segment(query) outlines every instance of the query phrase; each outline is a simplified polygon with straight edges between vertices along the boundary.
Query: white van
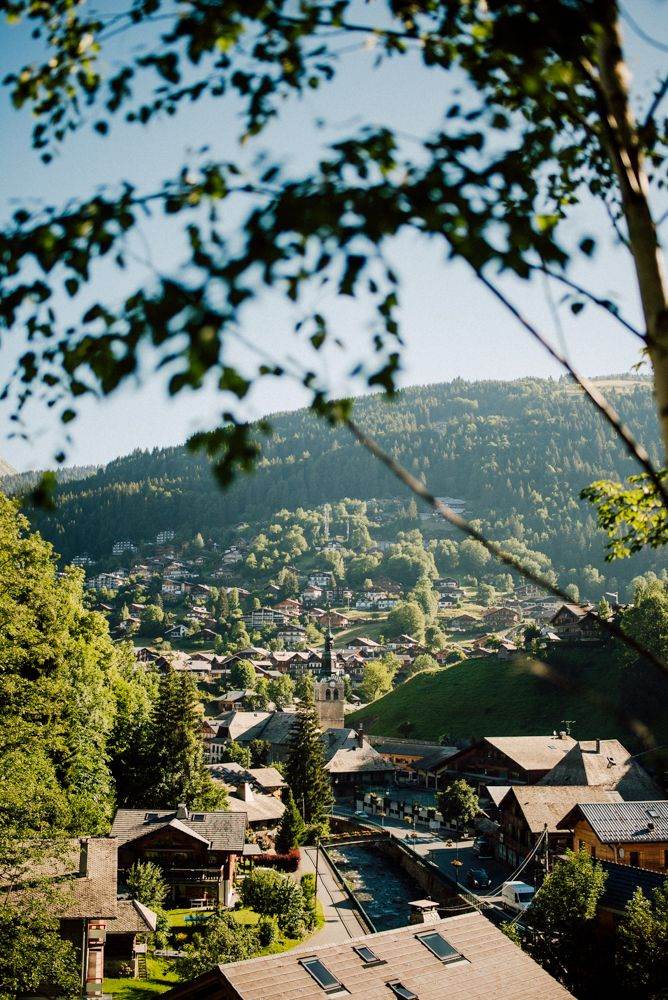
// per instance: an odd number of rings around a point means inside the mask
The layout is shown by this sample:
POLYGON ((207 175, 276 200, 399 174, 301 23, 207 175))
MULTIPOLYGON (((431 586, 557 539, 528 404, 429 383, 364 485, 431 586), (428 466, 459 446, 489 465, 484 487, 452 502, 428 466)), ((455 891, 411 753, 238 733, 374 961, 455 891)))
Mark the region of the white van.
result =
POLYGON ((502 904, 505 908, 518 912, 526 911, 531 903, 535 894, 535 889, 530 885, 521 881, 508 881, 503 884, 501 892, 502 904))

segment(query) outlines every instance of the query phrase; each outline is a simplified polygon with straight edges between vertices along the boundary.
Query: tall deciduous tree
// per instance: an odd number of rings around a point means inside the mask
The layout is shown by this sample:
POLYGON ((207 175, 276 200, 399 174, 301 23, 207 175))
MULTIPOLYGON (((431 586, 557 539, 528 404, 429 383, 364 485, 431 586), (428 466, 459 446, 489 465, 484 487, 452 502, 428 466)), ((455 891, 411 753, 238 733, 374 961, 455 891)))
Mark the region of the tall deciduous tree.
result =
POLYGON ((303 816, 307 823, 315 824, 326 822, 333 800, 330 780, 325 768, 326 759, 315 704, 311 699, 305 699, 300 703, 290 735, 289 750, 286 766, 285 777, 303 816))
POLYGON ((463 779, 456 779, 447 786, 443 791, 438 794, 438 807, 445 823, 453 825, 457 829, 463 828, 473 821, 480 812, 478 797, 471 785, 463 779))
POLYGON ((525 946, 527 951, 551 974, 579 996, 583 990, 591 989, 594 982, 600 950, 597 946, 594 933, 594 920, 597 904, 604 890, 606 874, 586 852, 567 851, 565 860, 558 861, 535 896, 524 921, 531 931, 525 946))
POLYGON ((668 880, 654 891, 648 899, 639 887, 626 907, 621 921, 617 929, 617 964, 622 976, 625 996, 645 1000, 657 1000, 665 996, 665 989, 668 982, 668 880))

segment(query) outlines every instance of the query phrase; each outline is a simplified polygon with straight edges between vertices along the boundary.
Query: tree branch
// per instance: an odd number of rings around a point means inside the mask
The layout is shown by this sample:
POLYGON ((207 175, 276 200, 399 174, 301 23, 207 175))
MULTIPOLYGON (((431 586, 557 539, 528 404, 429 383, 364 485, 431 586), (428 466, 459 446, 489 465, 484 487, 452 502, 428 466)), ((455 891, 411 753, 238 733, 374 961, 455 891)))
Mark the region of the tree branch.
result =
POLYGON ((621 420, 615 409, 607 401, 603 395, 590 381, 580 374, 566 358, 550 344, 548 340, 519 310, 490 279, 483 274, 480 268, 464 257, 481 282, 506 308, 538 343, 567 371, 588 397, 622 441, 631 457, 638 462, 652 481, 668 513, 668 493, 644 446, 637 442, 629 429, 621 420))
POLYGON ((538 270, 559 282, 606 311, 624 327, 629 332, 639 339, 645 341, 645 335, 636 328, 619 313, 612 306, 609 300, 600 298, 571 279, 541 263, 538 265, 531 265, 533 269, 538 270))
MULTIPOLYGON (((361 445, 388 468, 392 474, 447 522, 469 537, 480 543, 493 557, 545 591, 566 603, 575 604, 566 592, 543 576, 529 569, 516 557, 502 548, 499 544, 488 538, 470 522, 456 513, 435 496, 413 475, 380 446, 378 442, 359 427, 349 416, 344 422, 352 434, 361 445)), ((596 615, 602 628, 610 634, 624 643, 668 677, 668 664, 620 628, 616 623, 608 621, 596 615)), ((581 605, 577 605, 584 610, 590 610, 581 605)))

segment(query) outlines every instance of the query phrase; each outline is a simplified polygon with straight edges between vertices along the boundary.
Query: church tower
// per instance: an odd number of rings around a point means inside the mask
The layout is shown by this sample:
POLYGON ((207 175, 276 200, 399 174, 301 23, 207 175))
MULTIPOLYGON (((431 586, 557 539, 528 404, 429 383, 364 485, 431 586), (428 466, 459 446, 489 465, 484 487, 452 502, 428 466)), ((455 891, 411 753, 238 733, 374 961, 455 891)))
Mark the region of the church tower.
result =
POLYGON ((345 687, 343 678, 339 676, 328 676, 314 682, 314 689, 315 705, 317 710, 320 727, 324 730, 332 728, 344 728, 345 687))

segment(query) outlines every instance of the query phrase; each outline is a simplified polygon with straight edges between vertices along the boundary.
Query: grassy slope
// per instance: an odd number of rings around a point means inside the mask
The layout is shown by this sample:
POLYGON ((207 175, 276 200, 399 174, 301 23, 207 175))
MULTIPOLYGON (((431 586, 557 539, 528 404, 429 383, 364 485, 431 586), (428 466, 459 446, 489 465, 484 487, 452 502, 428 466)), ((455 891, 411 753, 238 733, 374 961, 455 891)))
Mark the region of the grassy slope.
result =
POLYGON ((624 664, 613 649, 580 650, 563 648, 550 654, 550 664, 561 683, 533 675, 525 666, 492 658, 468 660, 448 668, 418 675, 378 701, 347 717, 346 721, 354 724, 363 721, 368 732, 386 735, 402 735, 401 724, 410 721, 413 725, 409 735, 415 738, 438 739, 445 734, 452 739, 498 735, 525 735, 547 733, 562 727, 562 719, 575 720, 571 733, 577 738, 618 738, 631 749, 639 746, 628 720, 620 719, 614 706, 623 706, 628 716, 634 715, 648 726, 658 744, 668 742, 668 719, 662 705, 657 679, 650 668, 624 664))

